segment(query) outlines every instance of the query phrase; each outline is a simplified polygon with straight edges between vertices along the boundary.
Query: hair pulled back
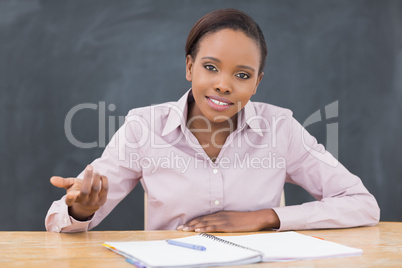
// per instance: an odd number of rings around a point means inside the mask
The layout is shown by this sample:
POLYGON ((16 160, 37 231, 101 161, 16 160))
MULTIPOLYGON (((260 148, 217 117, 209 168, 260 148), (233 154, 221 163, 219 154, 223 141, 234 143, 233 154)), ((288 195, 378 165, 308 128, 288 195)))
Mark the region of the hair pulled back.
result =
POLYGON ((264 36, 258 24, 247 14, 242 11, 235 9, 221 9, 219 10, 213 11, 205 15, 195 23, 188 36, 185 47, 186 55, 190 55, 194 59, 196 58, 199 47, 200 40, 206 35, 225 29, 231 29, 237 31, 241 31, 250 38, 254 40, 258 46, 260 51, 260 64, 258 74, 262 73, 265 65, 265 61, 267 54, 267 48, 264 36))

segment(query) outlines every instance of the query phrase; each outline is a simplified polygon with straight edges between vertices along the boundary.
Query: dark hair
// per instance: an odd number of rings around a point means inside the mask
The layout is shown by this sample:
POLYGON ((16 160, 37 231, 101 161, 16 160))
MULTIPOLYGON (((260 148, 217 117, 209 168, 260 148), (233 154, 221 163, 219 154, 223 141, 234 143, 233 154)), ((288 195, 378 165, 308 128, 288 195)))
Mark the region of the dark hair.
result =
POLYGON ((220 30, 225 29, 239 30, 241 31, 256 42, 260 50, 261 60, 259 68, 259 74, 261 74, 264 68, 267 54, 267 49, 264 36, 259 26, 248 14, 236 9, 222 9, 213 11, 205 15, 195 23, 188 36, 185 48, 186 56, 190 55, 194 60, 197 54, 199 46, 199 43, 203 36, 210 33, 214 33, 220 30))

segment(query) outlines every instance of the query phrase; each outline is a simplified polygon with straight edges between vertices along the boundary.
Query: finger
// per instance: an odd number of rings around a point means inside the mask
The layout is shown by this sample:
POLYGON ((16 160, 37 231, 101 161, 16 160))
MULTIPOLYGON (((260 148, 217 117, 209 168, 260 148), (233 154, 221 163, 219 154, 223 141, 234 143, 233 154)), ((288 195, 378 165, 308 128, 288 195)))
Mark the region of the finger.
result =
POLYGON ((198 233, 201 232, 222 232, 219 230, 218 229, 216 225, 209 225, 211 226, 207 226, 200 228, 196 228, 194 231, 198 233))
POLYGON ((182 229, 184 231, 194 231, 195 227, 196 226, 200 227, 201 226, 205 226, 206 223, 202 216, 198 218, 194 219, 189 222, 185 224, 184 225, 182 229))
POLYGON ((95 171, 93 174, 92 181, 92 185, 91 190, 97 194, 100 192, 101 185, 101 181, 100 179, 101 177, 99 173, 95 171))
POLYGON ((100 177, 101 177, 99 173, 95 171, 94 173, 93 171, 92 183, 91 190, 89 196, 89 202, 93 204, 96 204, 98 200, 98 196, 100 191, 101 184, 100 186, 100 177))
POLYGON ((73 178, 65 178, 57 176, 52 176, 50 180, 51 184, 59 188, 69 189, 75 183, 75 179, 73 178))
POLYGON ((101 190, 99 194, 99 201, 102 206, 106 201, 107 199, 108 188, 109 188, 108 184, 108 180, 106 176, 101 176, 101 190))
POLYGON ((184 225, 183 231, 187 231, 204 232, 207 230, 216 231, 220 228, 217 227, 223 225, 226 223, 225 217, 222 218, 222 213, 218 212, 219 213, 215 213, 208 215, 206 215, 196 218, 184 225))
POLYGON ((212 220, 208 221, 204 221, 197 224, 193 226, 192 227, 195 233, 196 232, 227 232, 232 230, 233 231, 230 223, 220 220, 212 220))
POLYGON ((185 226, 193 226, 197 224, 206 220, 204 216, 199 216, 201 217, 198 217, 194 219, 193 219, 185 224, 185 226))
POLYGON ((201 232, 207 228, 213 226, 217 225, 216 224, 216 222, 212 221, 202 220, 204 221, 201 221, 194 225, 190 227, 193 231, 197 232, 201 232))
POLYGON ((74 190, 70 191, 69 191, 66 196, 65 202, 67 205, 68 206, 72 206, 77 200, 80 193, 80 191, 74 190))
POLYGON ((218 229, 217 225, 216 225, 211 222, 203 221, 204 222, 200 222, 197 224, 192 226, 184 227, 183 230, 184 231, 204 232, 216 232, 218 229))
POLYGON ((80 200, 82 200, 87 199, 90 193, 91 189, 91 183, 93 175, 93 169, 91 165, 88 165, 85 170, 84 174, 84 178, 81 187, 80 200))

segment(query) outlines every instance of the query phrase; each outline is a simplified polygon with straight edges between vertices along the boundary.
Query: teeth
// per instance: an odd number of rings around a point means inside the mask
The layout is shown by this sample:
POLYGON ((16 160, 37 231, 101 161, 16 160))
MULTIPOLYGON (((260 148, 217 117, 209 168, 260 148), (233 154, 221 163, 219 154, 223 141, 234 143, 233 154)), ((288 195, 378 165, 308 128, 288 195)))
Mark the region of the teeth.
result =
POLYGON ((226 106, 230 104, 222 102, 221 102, 214 99, 210 98, 211 101, 216 104, 219 105, 226 106))

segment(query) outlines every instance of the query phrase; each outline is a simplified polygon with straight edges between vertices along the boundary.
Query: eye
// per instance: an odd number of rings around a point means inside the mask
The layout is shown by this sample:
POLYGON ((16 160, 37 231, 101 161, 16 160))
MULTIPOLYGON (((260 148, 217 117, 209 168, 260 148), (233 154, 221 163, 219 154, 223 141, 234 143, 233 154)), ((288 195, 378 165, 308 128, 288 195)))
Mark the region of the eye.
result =
POLYGON ((251 77, 247 74, 243 73, 238 73, 240 74, 236 74, 236 76, 242 79, 247 79, 251 77))
POLYGON ((205 65, 204 68, 210 71, 217 71, 216 67, 215 67, 212 65, 205 65))

